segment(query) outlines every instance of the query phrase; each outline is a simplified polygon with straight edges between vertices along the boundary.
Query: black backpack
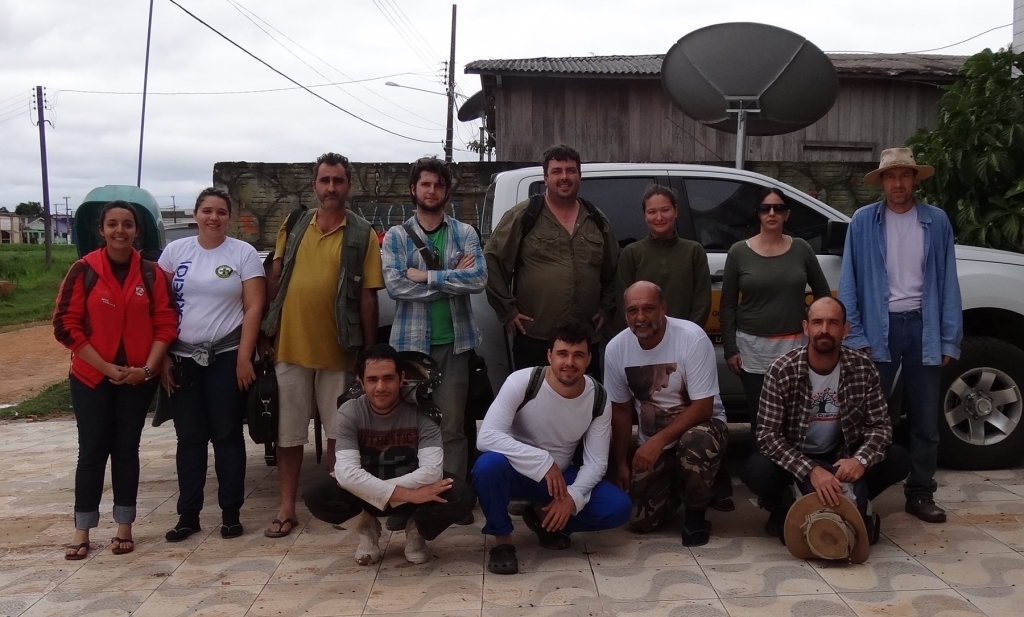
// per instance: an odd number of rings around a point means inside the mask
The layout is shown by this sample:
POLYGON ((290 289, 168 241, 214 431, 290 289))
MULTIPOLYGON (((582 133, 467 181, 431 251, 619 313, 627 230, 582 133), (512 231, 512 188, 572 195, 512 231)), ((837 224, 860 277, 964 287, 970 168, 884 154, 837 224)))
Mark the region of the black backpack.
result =
MULTIPOLYGON (((536 397, 542 384, 547 366, 537 366, 532 369, 530 378, 524 398, 517 408, 515 413, 518 413, 525 405, 536 397)), ((607 401, 607 395, 603 385, 592 379, 595 389, 592 413, 592 419, 596 419, 602 415, 607 401)))

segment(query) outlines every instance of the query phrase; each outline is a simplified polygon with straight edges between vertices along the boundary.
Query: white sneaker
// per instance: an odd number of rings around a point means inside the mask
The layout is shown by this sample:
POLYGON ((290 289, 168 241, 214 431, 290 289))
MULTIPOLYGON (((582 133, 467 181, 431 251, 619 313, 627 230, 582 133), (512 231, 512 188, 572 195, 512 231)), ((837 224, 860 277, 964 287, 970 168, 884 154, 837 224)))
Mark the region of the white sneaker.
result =
POLYGON ((416 524, 411 517, 405 528, 407 542, 403 553, 408 561, 414 564, 421 564, 427 562, 431 557, 425 540, 420 533, 416 524))
POLYGON ((364 566, 376 563, 382 558, 382 553, 379 547, 379 541, 381 533, 381 524, 377 518, 363 511, 355 519, 355 524, 352 528, 359 535, 359 542, 355 554, 357 564, 364 566))

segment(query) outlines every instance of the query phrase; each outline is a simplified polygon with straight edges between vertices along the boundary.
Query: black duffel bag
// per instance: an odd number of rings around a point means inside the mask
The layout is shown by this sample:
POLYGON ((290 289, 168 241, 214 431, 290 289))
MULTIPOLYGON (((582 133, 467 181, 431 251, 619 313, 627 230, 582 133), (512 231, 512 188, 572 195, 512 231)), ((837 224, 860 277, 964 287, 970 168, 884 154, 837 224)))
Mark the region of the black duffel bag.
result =
POLYGON ((265 445, 265 461, 268 466, 276 466, 276 442, 278 437, 279 395, 274 363, 268 354, 253 363, 256 376, 255 382, 250 386, 247 397, 247 417, 249 435, 253 442, 265 445))

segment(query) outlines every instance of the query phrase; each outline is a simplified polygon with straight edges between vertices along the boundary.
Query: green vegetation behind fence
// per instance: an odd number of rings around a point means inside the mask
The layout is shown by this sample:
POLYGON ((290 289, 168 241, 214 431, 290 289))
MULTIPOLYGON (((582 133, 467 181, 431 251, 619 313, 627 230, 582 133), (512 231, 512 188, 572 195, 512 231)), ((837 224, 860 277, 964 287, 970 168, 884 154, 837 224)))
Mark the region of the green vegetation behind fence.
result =
POLYGON ((53 245, 52 250, 52 264, 49 272, 45 268, 45 253, 43 245, 0 245, 0 280, 14 281, 16 288, 14 295, 0 301, 0 327, 50 319, 59 285, 70 266, 77 258, 76 247, 68 245, 53 245))

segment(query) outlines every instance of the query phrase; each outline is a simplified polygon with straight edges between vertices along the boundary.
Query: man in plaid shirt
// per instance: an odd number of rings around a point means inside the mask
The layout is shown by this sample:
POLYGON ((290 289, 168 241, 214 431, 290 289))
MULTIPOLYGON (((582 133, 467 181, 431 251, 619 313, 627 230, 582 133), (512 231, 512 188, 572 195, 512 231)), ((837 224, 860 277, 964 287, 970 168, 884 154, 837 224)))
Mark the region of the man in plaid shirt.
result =
POLYGON ((789 508, 785 499, 788 488, 795 482, 804 494, 814 491, 825 505, 837 506, 844 491, 843 484, 850 483, 873 545, 879 535, 879 516, 866 516, 868 503, 887 488, 907 478, 910 468, 909 455, 905 449, 892 443, 892 427, 877 371, 868 354, 841 346, 850 328, 843 303, 829 296, 816 300, 809 308, 802 326, 809 343, 778 358, 769 369, 761 395, 756 437, 758 449, 748 460, 742 479, 758 497, 760 505, 771 513, 764 531, 770 535, 780 535, 789 508))
POLYGON ((389 343, 399 351, 411 350, 429 354, 438 362, 442 378, 432 397, 442 414, 441 428, 443 443, 444 471, 462 480, 468 480, 468 443, 464 431, 464 413, 469 382, 469 354, 479 344, 479 334, 473 324, 470 294, 481 293, 486 286, 487 274, 478 234, 470 225, 455 220, 444 213, 452 183, 451 173, 443 161, 430 157, 417 160, 411 167, 409 189, 417 212, 403 224, 391 227, 384 238, 382 260, 385 285, 389 295, 396 301, 396 312, 389 343))

